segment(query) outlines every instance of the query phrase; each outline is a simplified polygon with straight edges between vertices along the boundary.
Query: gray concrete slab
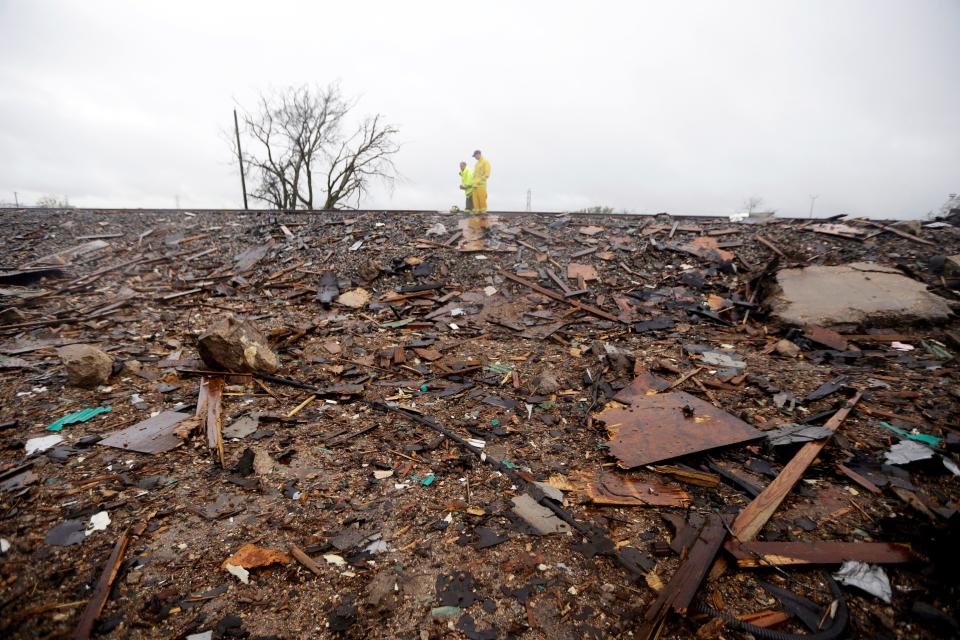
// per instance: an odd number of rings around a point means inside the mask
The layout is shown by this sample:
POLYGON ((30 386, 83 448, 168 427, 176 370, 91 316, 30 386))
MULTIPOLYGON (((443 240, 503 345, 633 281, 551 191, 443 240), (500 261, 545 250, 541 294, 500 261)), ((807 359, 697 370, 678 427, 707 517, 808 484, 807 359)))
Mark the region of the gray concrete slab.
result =
POLYGON ((775 291, 767 298, 766 303, 773 317, 787 324, 800 325, 812 324, 821 326, 910 324, 920 322, 943 322, 951 316, 951 309, 946 300, 929 292, 924 284, 906 276, 894 268, 872 263, 852 263, 838 266, 816 266, 782 270, 777 274, 775 291))

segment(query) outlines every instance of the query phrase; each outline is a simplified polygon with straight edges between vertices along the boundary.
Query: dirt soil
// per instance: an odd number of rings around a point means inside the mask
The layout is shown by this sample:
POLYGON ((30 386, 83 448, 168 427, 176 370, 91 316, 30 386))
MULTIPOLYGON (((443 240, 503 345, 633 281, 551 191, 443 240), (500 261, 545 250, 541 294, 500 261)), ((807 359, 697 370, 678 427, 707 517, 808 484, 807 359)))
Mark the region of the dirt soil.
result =
MULTIPOLYGON (((647 610, 689 556, 670 549, 675 531, 663 515, 718 514, 730 521, 769 483, 802 445, 770 446, 762 439, 676 458, 626 471, 610 453, 601 413, 634 378, 653 375, 765 432, 785 423, 823 424, 857 390, 864 396, 763 528, 758 541, 904 542, 915 555, 909 563, 880 565, 893 586, 890 604, 851 585, 841 587, 850 620, 842 637, 935 638, 958 636, 958 445, 960 405, 955 324, 842 327, 846 348, 832 349, 810 339, 811 330, 773 324, 763 309, 764 290, 779 267, 867 262, 896 266, 957 307, 957 282, 944 276, 942 257, 960 253, 960 232, 952 226, 894 231, 855 221, 856 239, 817 232, 808 221, 730 222, 725 219, 554 215, 466 216, 369 211, 322 214, 151 211, 20 211, 0 211, 5 271, 0 271, 0 514, 0 635, 11 638, 65 637, 78 625, 118 539, 131 536, 92 635, 107 638, 509 638, 637 638, 647 610), (194 412, 202 380, 222 377, 223 467, 200 425, 171 450, 149 455, 97 444, 95 440, 167 410, 194 412), (281 367, 273 376, 227 375, 198 360, 197 337, 227 313, 252 321, 279 356, 281 367), (602 471, 688 495, 687 506, 609 506, 591 503, 581 478, 602 471), (71 386, 56 348, 75 343, 97 345, 115 362, 110 380, 89 390, 71 386), (533 495, 574 520, 563 532, 537 536, 512 503, 534 480, 562 490, 564 501, 533 495), (930 458, 907 464, 883 465, 886 453, 908 435, 936 438, 930 458), (243 581, 225 565, 247 543, 269 552, 243 581), (473 445, 464 445, 379 404, 414 410, 473 445), (327 271, 334 273, 339 293, 366 290, 327 304, 316 299, 327 271), (111 409, 51 432, 46 426, 79 410, 100 407, 111 409), (26 441, 58 433, 63 442, 27 456, 26 441), (508 278, 499 269, 550 290, 560 301, 508 278)), ((828 607, 835 564, 746 568, 721 549, 688 614, 667 615, 661 638, 749 636, 705 612, 700 603, 733 616, 783 610, 781 602, 759 585, 763 580, 828 607)), ((810 633, 795 616, 769 627, 784 633, 810 633)))

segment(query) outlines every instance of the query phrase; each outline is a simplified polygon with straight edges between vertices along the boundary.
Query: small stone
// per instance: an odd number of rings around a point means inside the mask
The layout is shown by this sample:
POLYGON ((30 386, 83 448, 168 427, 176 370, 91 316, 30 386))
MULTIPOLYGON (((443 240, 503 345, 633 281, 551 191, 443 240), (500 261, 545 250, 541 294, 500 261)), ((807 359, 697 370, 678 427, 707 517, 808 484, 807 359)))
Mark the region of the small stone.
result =
POLYGON ((796 344, 789 340, 785 339, 781 339, 776 344, 775 348, 778 354, 785 357, 794 358, 798 356, 801 350, 796 344))
POLYGON ((90 345, 80 344, 73 344, 58 349, 58 355, 65 365, 68 376, 68 381, 71 385, 84 388, 91 388, 106 383, 112 371, 113 362, 111 357, 101 350, 90 345))
POLYGON ((205 364, 212 368, 231 371, 269 374, 275 372, 279 366, 279 361, 260 332, 248 321, 228 316, 215 324, 201 335, 198 341, 198 351, 205 364))
POLYGON ((555 376, 549 372, 544 372, 534 378, 531 382, 531 388, 532 392, 538 395, 549 395, 554 393, 560 389, 561 385, 555 376))

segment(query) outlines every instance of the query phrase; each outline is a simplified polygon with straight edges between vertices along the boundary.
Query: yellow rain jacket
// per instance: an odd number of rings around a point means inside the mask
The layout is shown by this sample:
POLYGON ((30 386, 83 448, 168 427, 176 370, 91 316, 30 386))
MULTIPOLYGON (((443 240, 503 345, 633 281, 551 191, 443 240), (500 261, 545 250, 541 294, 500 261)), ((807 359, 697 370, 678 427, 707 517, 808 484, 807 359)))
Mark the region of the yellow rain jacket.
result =
POLYGON ((490 177, 490 162, 485 157, 481 156, 481 158, 477 160, 473 172, 473 184, 475 187, 480 186, 485 186, 488 178, 490 177))
POLYGON ((466 196, 471 196, 473 189, 473 173, 469 167, 465 167, 460 173, 461 185, 465 187, 464 191, 466 196))

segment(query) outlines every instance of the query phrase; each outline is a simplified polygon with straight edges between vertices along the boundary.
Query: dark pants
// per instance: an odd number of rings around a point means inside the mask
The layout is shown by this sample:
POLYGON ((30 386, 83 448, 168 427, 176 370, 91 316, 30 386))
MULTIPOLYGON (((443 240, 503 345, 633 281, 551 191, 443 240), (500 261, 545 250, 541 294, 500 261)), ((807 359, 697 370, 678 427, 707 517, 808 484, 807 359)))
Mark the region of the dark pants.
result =
POLYGON ((472 195, 466 195, 465 200, 465 210, 468 210, 466 211, 472 210, 473 206, 473 200, 472 195))

